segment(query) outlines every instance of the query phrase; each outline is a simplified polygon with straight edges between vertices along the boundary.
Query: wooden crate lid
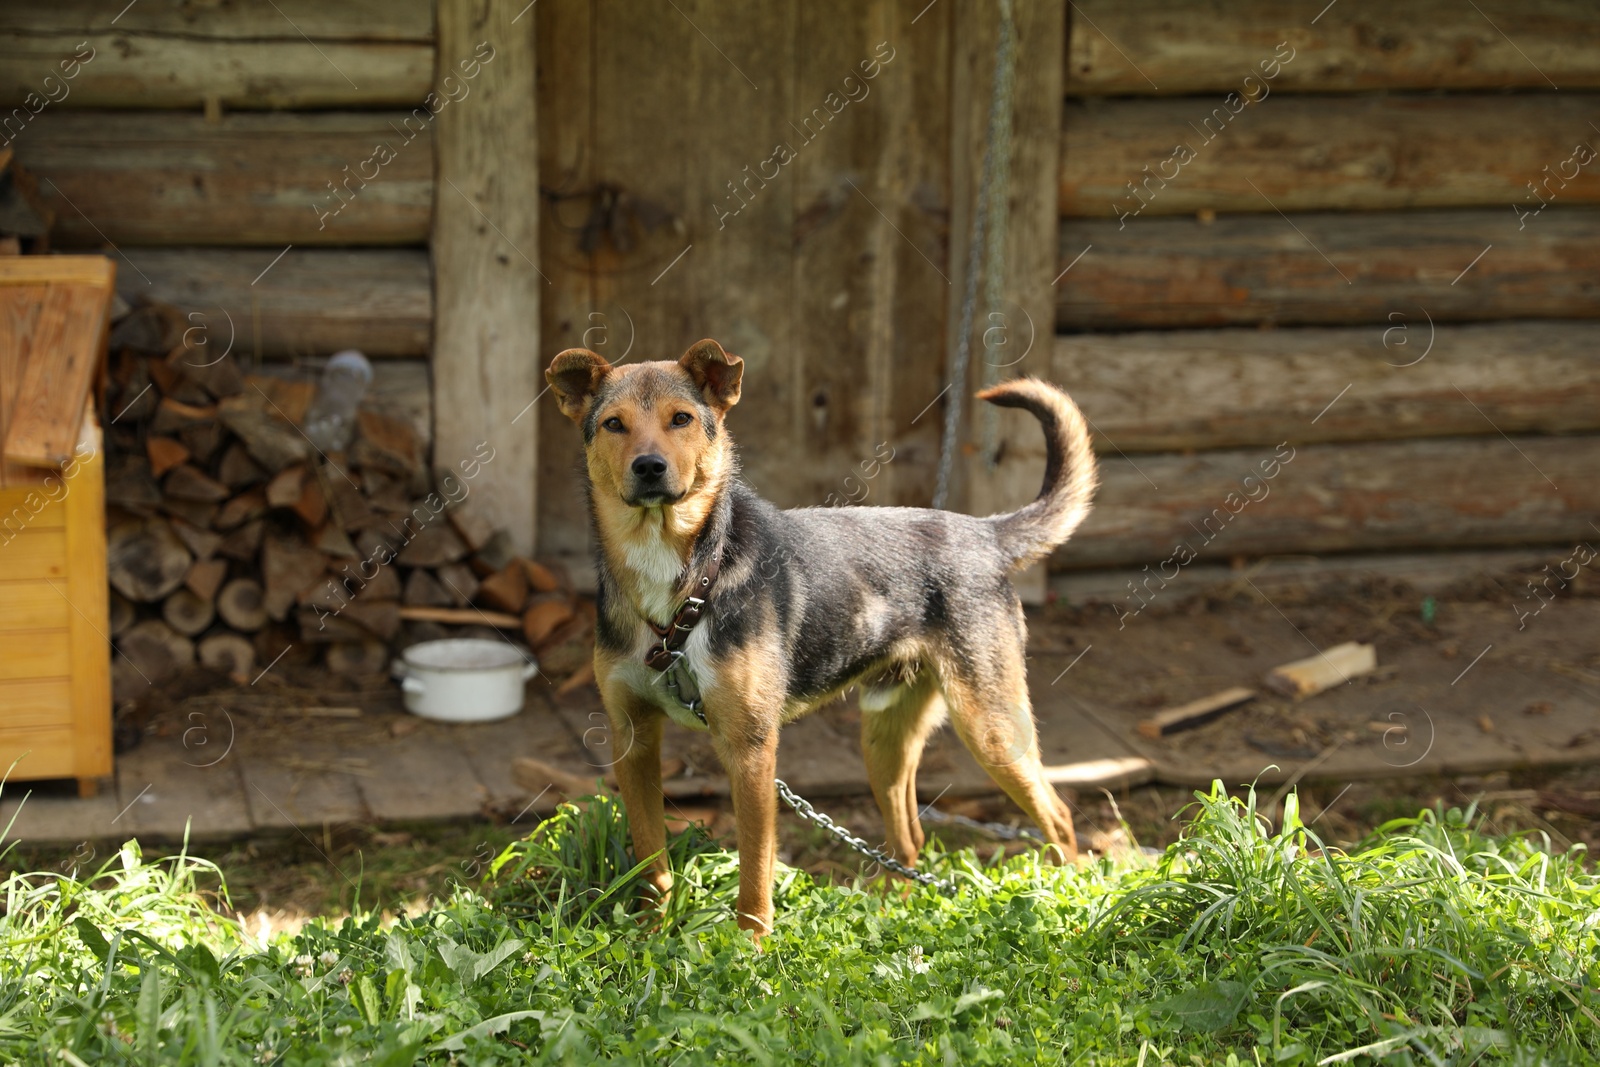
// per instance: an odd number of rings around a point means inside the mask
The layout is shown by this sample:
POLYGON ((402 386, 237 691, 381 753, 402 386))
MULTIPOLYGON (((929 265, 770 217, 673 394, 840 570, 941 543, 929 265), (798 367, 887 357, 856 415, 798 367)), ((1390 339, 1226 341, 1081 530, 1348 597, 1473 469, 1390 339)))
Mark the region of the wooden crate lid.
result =
POLYGON ((71 457, 80 433, 96 366, 104 348, 115 279, 115 265, 105 256, 0 256, 0 463, 61 468, 71 457))

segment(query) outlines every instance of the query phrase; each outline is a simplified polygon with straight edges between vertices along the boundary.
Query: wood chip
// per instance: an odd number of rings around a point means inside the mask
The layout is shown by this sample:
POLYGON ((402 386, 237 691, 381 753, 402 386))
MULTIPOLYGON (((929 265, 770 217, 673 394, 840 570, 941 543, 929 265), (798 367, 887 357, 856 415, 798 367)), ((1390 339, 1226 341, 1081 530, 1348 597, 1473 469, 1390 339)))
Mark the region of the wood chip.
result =
POLYGON ((184 580, 184 586, 196 596, 209 603, 213 602, 226 577, 228 566, 227 561, 219 559, 199 559, 192 563, 184 580))
POLYGON ((606 792, 601 775, 586 776, 568 771, 532 757, 522 757, 511 761, 511 778, 521 788, 536 795, 550 788, 569 797, 575 797, 606 792))
POLYGON ((307 476, 307 467, 303 464, 296 464, 285 468, 276 474, 268 481, 265 491, 266 502, 273 507, 291 507, 300 498, 307 476))
POLYGON ((205 474, 192 464, 185 463, 171 470, 163 480, 163 490, 166 496, 180 500, 194 501, 206 503, 218 503, 228 499, 231 494, 227 486, 205 474))
POLYGON ((1147 738, 1154 739, 1202 724, 1237 706, 1254 698, 1256 694, 1253 690, 1242 687, 1234 687, 1197 700, 1160 712, 1140 722, 1137 727, 1138 734, 1147 738))
POLYGON ((1264 683, 1268 689, 1297 700, 1311 696, 1373 671, 1376 667, 1375 648, 1369 644, 1349 642, 1328 649, 1319 654, 1276 667, 1265 676, 1264 683))
POLYGON ((158 478, 170 470, 186 462, 191 456, 190 450, 180 442, 171 438, 151 435, 146 442, 146 452, 149 460, 151 473, 158 478))
POLYGON ((479 584, 478 599, 486 605, 500 611, 511 613, 520 613, 527 601, 528 593, 527 574, 518 560, 514 560, 499 571, 484 578, 479 584))

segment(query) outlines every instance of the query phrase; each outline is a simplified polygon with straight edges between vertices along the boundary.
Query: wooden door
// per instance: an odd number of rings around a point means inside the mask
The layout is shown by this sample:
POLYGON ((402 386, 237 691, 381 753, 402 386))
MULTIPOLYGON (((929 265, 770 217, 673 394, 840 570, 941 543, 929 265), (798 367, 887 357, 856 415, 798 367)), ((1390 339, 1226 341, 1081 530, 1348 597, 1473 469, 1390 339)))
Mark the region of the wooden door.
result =
MULTIPOLYGON (((699 0, 639 6, 607 0, 544 0, 538 6, 541 220, 541 265, 550 279, 542 312, 542 357, 581 344, 613 360, 674 359, 699 337, 712 336, 747 361, 742 402, 729 418, 749 483, 781 506, 823 505, 861 497, 865 503, 927 505, 932 497, 944 404, 970 390, 945 390, 950 311, 961 290, 952 255, 952 183, 975 159, 970 101, 952 102, 956 74, 987 103, 993 27, 976 62, 954 44, 973 16, 926 0, 794 0, 755 5, 699 0)), ((577 434, 546 396, 540 422, 539 551, 553 556, 587 554, 577 434)), ((1045 165, 1046 225, 1012 224, 1013 240, 1042 249, 1041 264, 1053 263, 1059 109, 1018 133, 1045 165)), ((1030 63, 1052 73, 1059 102, 1062 21, 1059 12, 1029 24, 1030 63)), ((1051 331, 1048 298, 1037 317, 1043 342, 1051 331)), ((1058 6, 1026 0, 1018 10, 1058 6)))

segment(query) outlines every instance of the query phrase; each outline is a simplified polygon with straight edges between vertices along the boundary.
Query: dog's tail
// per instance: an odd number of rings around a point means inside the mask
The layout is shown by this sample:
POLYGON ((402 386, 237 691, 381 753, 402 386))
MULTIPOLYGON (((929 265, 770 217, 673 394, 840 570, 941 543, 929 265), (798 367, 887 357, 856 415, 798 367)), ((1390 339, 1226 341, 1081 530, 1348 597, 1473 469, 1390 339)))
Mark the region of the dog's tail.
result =
POLYGON ((1097 481, 1097 468, 1085 419, 1073 401, 1060 389, 1039 379, 1018 377, 978 393, 979 398, 1000 406, 1026 409, 1039 419, 1046 437, 1047 460, 1041 493, 1035 501, 1009 514, 992 516, 988 521, 995 526, 1000 548, 1016 570, 1038 561, 1069 538, 1088 515, 1097 481))

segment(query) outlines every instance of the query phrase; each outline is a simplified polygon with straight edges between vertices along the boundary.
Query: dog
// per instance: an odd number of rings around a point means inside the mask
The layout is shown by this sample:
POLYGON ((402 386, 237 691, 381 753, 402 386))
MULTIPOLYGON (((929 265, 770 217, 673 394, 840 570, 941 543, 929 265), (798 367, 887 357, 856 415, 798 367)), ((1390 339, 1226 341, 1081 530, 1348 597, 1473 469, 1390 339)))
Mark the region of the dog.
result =
POLYGON ((984 518, 908 506, 778 509, 741 482, 726 418, 740 398, 743 362, 709 338, 692 345, 680 359, 615 366, 586 348, 561 351, 545 372, 559 409, 581 428, 598 575, 595 676, 612 730, 617 783, 625 801, 635 855, 655 857, 646 876, 661 901, 669 891, 660 754, 664 720, 707 731, 731 782, 739 858, 738 923, 759 941, 773 928, 771 889, 777 834, 776 757, 780 727, 859 686, 863 753, 891 853, 913 866, 924 840, 917 813, 915 776, 926 738, 949 716, 964 745, 1069 862, 1078 856, 1071 812, 1046 779, 1039 760, 1024 664, 1025 622, 1009 573, 1041 559, 1070 536, 1088 514, 1098 475, 1083 417, 1065 392, 1037 379, 1013 379, 977 394, 991 404, 1028 410, 1042 422, 1048 461, 1040 497, 1015 512, 984 518))

